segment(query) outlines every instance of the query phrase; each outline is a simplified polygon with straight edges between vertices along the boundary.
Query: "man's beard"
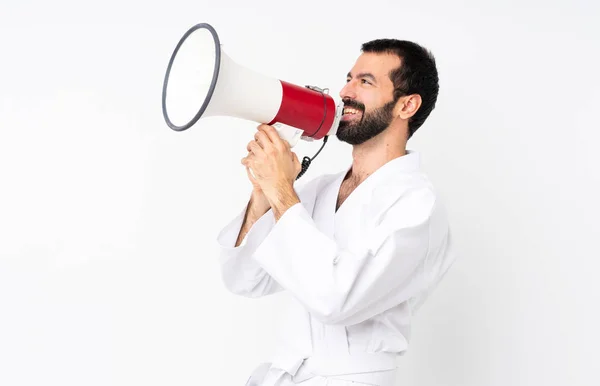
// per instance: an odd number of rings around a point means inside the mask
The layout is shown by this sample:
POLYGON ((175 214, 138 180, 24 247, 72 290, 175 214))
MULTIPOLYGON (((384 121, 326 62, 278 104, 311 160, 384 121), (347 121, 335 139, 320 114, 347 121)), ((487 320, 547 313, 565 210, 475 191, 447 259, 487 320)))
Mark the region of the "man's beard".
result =
POLYGON ((369 113, 365 113, 365 105, 359 102, 352 100, 344 100, 345 107, 352 107, 362 112, 361 120, 357 122, 347 121, 341 121, 337 130, 336 137, 341 141, 346 142, 352 145, 359 145, 378 135, 386 129, 391 123, 393 119, 393 109, 397 101, 394 100, 375 110, 369 113))

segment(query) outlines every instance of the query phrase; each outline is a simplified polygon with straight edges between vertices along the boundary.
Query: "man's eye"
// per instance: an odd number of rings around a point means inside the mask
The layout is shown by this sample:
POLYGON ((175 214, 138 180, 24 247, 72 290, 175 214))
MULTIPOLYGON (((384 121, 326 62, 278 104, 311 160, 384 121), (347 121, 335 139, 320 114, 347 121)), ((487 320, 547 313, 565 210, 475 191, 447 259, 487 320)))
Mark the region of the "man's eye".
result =
POLYGON ((361 79, 361 81, 364 85, 365 83, 368 84, 372 84, 370 82, 365 79, 361 79))

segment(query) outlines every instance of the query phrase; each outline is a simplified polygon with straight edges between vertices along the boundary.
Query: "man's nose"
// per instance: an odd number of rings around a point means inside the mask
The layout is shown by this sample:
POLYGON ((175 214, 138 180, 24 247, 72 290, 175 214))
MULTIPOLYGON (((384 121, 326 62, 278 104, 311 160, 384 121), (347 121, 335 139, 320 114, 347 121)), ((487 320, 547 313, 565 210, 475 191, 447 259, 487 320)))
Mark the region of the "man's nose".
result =
POLYGON ((339 96, 343 99, 356 99, 356 94, 354 86, 353 81, 350 81, 346 83, 346 84, 341 90, 339 96))

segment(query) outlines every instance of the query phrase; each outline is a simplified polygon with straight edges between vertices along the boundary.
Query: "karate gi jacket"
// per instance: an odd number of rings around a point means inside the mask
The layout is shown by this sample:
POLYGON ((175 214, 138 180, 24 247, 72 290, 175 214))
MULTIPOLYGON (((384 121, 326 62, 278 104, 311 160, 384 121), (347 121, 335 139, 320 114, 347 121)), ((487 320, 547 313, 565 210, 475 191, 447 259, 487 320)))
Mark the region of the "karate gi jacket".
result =
MULTIPOLYGON (((407 351, 412 315, 443 277, 455 259, 452 247, 449 223, 445 210, 429 179, 420 169, 420 154, 409 150, 405 155, 389 161, 369 176, 350 194, 336 212, 336 206, 340 186, 350 168, 339 173, 320 176, 295 189, 301 202, 288 209, 276 223, 271 209, 255 223, 239 246, 235 245, 244 217, 246 208, 220 231, 217 238, 220 248, 221 275, 225 286, 232 293, 253 298, 288 290, 292 301, 285 313, 285 322, 280 324, 278 348, 268 364, 271 374, 278 372, 295 380, 298 372, 324 377, 391 370, 397 367, 397 357, 407 351)), ((249 384, 268 385, 260 379, 253 379, 249 384)))

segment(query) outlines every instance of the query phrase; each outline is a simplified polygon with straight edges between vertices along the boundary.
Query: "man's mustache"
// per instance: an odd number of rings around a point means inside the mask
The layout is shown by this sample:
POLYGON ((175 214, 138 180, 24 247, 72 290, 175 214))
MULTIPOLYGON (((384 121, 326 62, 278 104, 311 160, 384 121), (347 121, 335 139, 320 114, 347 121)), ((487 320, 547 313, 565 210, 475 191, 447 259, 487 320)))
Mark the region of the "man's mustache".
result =
POLYGON ((344 107, 347 107, 354 108, 363 112, 365 111, 365 105, 355 100, 347 99, 346 99, 342 102, 344 102, 344 107))

